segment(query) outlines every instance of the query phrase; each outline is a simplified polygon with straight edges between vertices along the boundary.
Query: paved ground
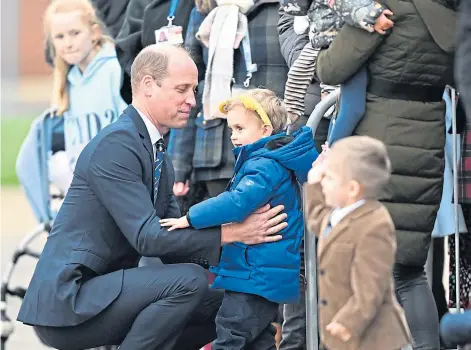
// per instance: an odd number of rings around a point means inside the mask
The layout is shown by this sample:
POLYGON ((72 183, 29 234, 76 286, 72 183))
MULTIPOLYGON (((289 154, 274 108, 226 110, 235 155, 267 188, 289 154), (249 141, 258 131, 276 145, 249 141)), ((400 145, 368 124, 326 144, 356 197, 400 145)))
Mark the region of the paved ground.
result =
MULTIPOLYGON (((22 192, 19 188, 10 188, 1 188, 1 252, 1 271, 3 280, 10 259, 17 246, 26 234, 35 228, 36 223, 31 210, 22 192)), ((38 350, 51 349, 41 344, 39 340, 34 333, 31 327, 25 326, 21 323, 14 321, 15 329, 8 341, 4 350, 38 350)), ((17 264, 11 280, 11 286, 18 286, 27 287, 37 260, 27 257, 23 257, 17 264)), ((11 320, 15 320, 20 306, 21 300, 16 298, 10 298, 7 302, 7 313, 11 320)), ((45 235, 41 235, 32 245, 37 251, 41 250, 45 242, 45 235)))

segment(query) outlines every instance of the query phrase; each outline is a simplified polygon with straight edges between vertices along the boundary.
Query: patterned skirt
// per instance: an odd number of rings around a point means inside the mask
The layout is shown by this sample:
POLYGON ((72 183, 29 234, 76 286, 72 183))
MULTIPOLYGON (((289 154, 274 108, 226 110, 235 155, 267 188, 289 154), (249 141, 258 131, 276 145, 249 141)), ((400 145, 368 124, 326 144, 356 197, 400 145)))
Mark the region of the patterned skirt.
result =
MULTIPOLYGON (((459 253, 460 257, 459 261, 460 287, 460 307, 467 309, 471 308, 471 205, 462 205, 463 212, 468 232, 466 233, 460 234, 459 241, 459 253)), ((455 262, 455 236, 449 236, 448 242, 450 259, 449 270, 450 271, 449 278, 449 307, 456 308, 456 285, 455 262)))
POLYGON ((461 149, 461 158, 458 175, 458 187, 459 203, 464 204, 471 204, 471 125, 468 124, 464 133, 463 134, 461 149))

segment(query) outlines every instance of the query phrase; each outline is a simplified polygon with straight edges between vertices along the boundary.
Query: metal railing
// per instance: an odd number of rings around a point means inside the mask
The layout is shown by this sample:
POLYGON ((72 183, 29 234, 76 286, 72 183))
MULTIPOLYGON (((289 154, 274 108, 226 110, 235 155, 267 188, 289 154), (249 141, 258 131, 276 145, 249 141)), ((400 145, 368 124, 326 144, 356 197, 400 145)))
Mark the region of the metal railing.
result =
MULTIPOLYGON (((318 320, 317 297, 317 277, 316 254, 316 243, 315 236, 307 231, 305 227, 305 243, 304 247, 305 251, 306 283, 307 281, 306 300, 306 340, 307 350, 318 350, 319 346, 318 341, 318 320)), ((320 122, 326 113, 336 102, 340 92, 338 88, 320 101, 316 106, 305 125, 311 127, 314 136, 320 122)))

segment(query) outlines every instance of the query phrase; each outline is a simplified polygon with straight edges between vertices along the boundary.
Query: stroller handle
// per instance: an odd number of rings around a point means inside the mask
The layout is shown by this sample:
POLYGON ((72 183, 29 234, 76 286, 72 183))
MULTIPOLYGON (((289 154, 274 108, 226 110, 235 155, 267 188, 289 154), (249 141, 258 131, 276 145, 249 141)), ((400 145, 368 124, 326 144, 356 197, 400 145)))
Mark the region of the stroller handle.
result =
POLYGON ((332 92, 324 98, 316 105, 307 122, 306 125, 311 128, 314 136, 316 132, 318 126, 325 113, 335 104, 337 100, 340 95, 340 89, 338 88, 332 92))

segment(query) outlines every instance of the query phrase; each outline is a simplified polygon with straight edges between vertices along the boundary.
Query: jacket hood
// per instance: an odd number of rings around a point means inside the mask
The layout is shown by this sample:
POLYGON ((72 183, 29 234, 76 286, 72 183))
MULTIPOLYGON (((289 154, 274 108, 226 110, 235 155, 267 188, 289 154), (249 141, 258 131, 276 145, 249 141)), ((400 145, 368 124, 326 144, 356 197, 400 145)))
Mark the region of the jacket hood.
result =
POLYGON ((299 182, 304 183, 306 180, 307 173, 311 167, 312 163, 317 157, 318 153, 315 147, 311 128, 304 126, 292 135, 288 135, 285 133, 281 133, 263 138, 252 144, 234 148, 234 154, 238 157, 235 167, 236 172, 241 164, 247 159, 261 156, 267 158, 273 159, 277 161, 289 170, 293 171, 299 182))
POLYGON ((89 79, 95 75, 96 71, 100 69, 108 60, 117 58, 116 52, 115 48, 113 44, 105 44, 97 53, 93 60, 90 63, 82 74, 76 64, 70 70, 67 77, 70 84, 74 85, 85 84, 87 83, 89 79))
POLYGON ((455 34, 457 29, 458 15, 456 11, 449 7, 453 7, 453 1, 449 0, 412 0, 420 16, 435 42, 441 49, 448 53, 453 53, 455 50, 455 34), (436 18, 440 18, 439 22, 436 18))

